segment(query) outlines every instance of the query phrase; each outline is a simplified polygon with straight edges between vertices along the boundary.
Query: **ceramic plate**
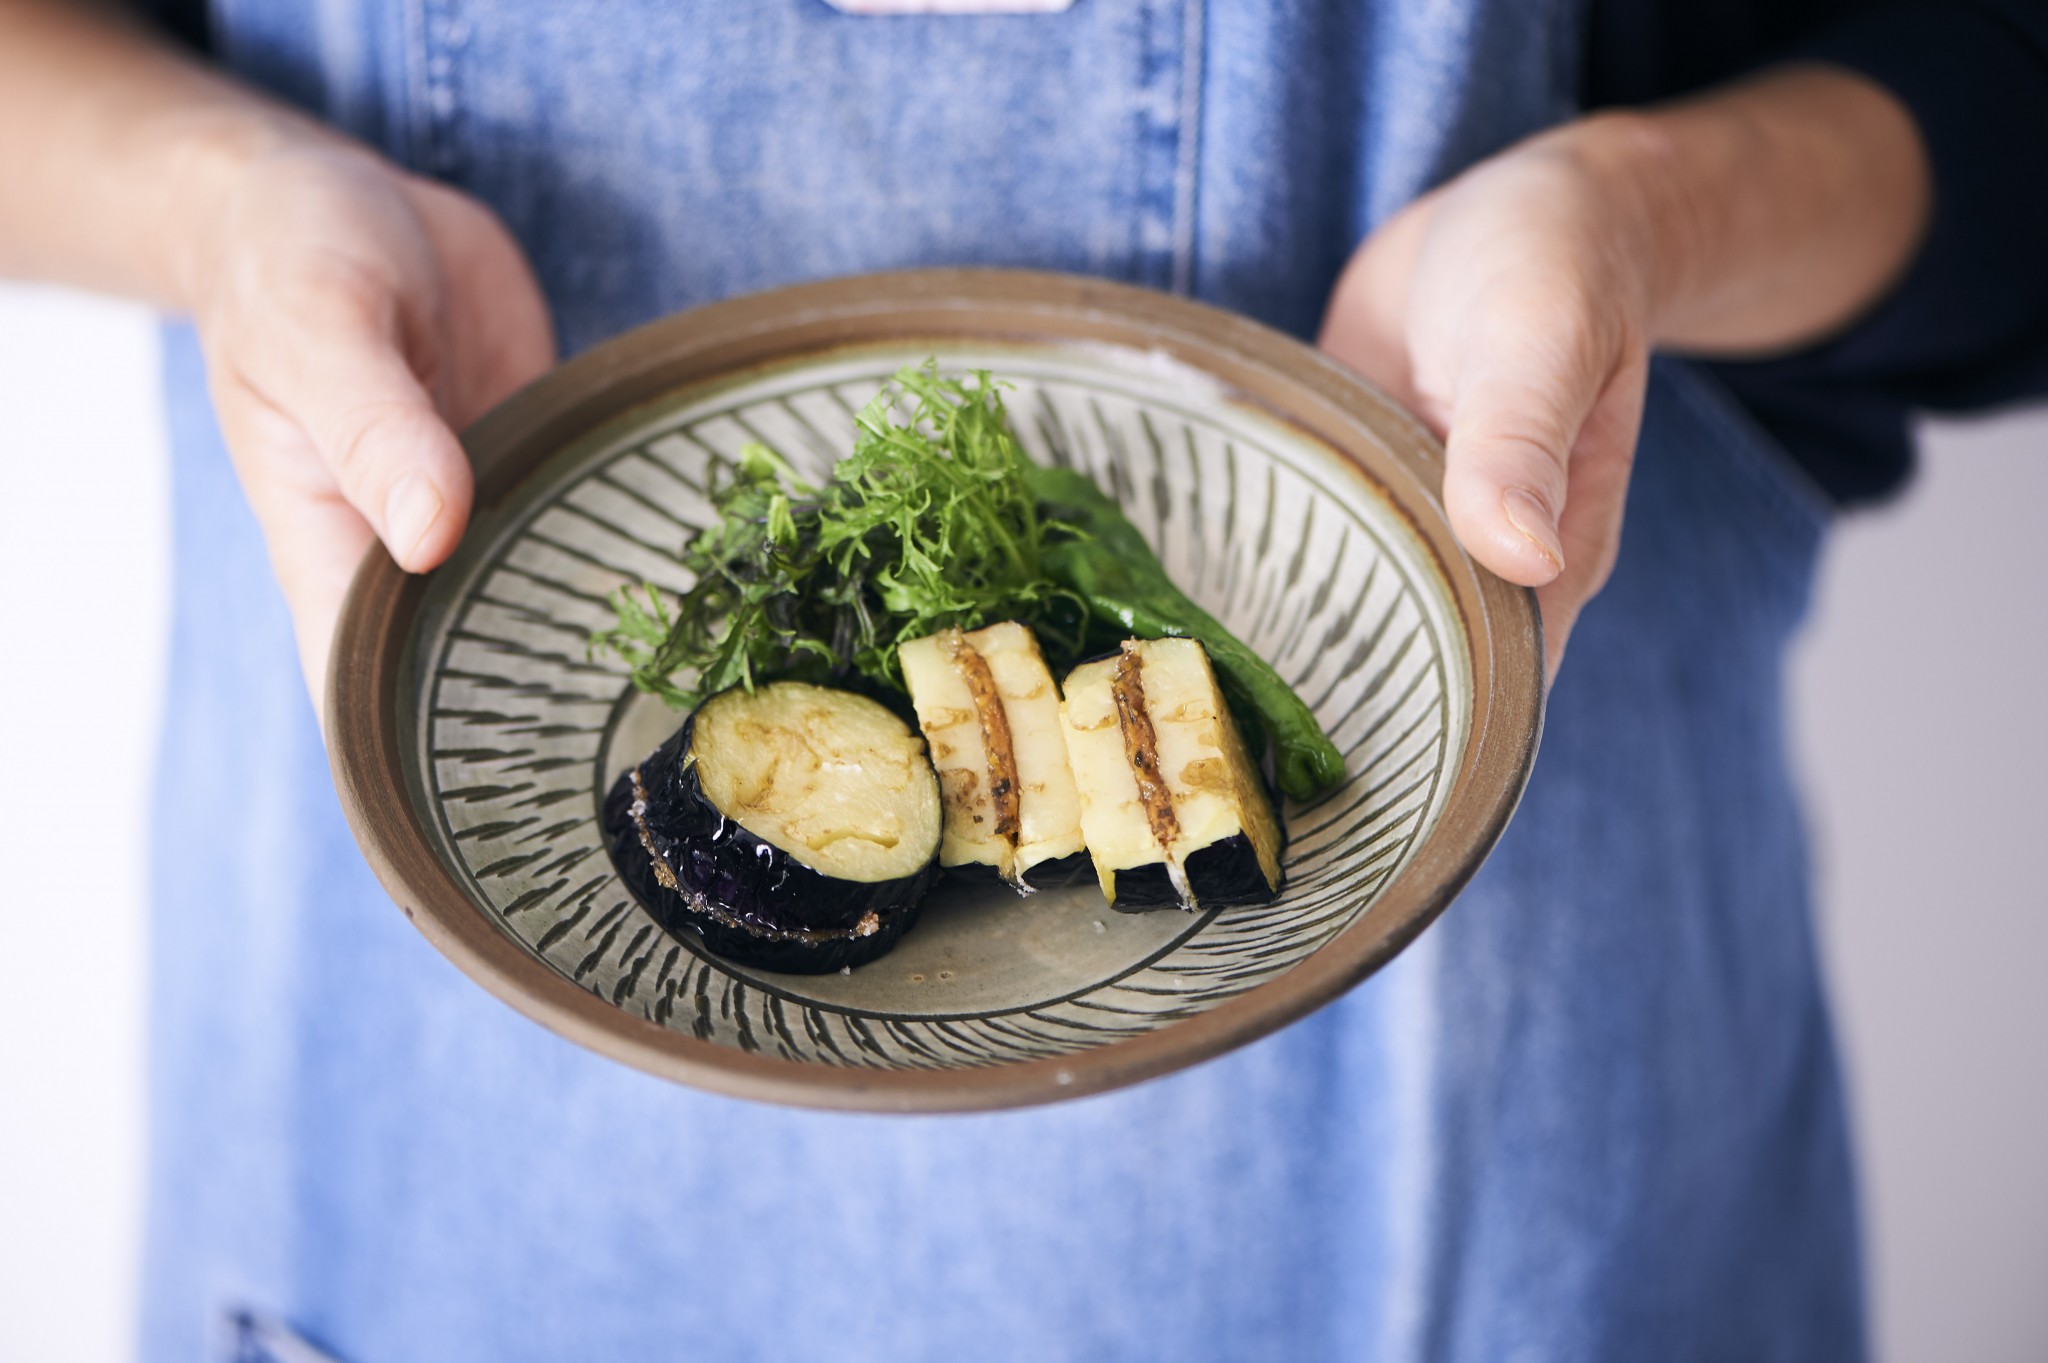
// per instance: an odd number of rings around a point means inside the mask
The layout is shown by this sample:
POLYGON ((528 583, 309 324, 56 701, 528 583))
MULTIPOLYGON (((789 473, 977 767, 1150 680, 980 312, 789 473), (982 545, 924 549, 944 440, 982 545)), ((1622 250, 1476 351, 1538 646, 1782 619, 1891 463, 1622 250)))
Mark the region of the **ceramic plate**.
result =
POLYGON ((736 300, 651 324, 568 363, 491 414, 465 437, 479 475, 478 512, 457 556, 428 578, 408 578, 377 551, 355 581, 334 654, 328 717, 337 778, 359 839, 388 889, 439 949, 515 1007, 594 1049, 665 1076, 731 1094, 821 1106, 904 1110, 981 1109, 1093 1092, 1174 1070, 1262 1035, 1333 998, 1393 955, 1440 911, 1497 840, 1525 781, 1541 721, 1540 639, 1532 598, 1476 569, 1451 539, 1437 499, 1441 454, 1429 435, 1377 393, 1295 341, 1214 309, 1097 281, 1002 272, 934 271, 835 281, 736 300), (1091 879, 1021 899, 1004 887, 941 883, 916 927, 889 956, 843 975, 787 976, 733 965, 657 925, 614 874, 596 817, 603 792, 681 722, 585 647, 621 583, 688 584, 678 553, 709 512, 706 483, 747 441, 766 440, 815 480, 850 446, 853 415, 900 366, 929 356, 950 372, 985 367, 1006 381, 1013 427, 1034 459, 1084 468, 1119 501, 1181 587, 1280 670, 1346 753, 1347 781, 1315 802, 1287 805, 1286 886, 1273 904, 1204 912, 1113 913, 1091 879))

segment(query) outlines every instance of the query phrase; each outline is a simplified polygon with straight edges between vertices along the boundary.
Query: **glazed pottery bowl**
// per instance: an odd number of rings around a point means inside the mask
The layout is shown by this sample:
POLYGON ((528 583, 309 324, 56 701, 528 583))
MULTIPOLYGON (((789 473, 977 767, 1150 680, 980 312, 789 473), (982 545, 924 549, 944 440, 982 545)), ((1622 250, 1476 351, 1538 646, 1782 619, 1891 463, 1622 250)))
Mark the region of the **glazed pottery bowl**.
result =
POLYGON ((825 1107, 911 1111, 1009 1107, 1104 1090, 1173 1071, 1257 1038, 1331 1000, 1391 958, 1445 908, 1500 836, 1526 780, 1540 731, 1542 646, 1533 597, 1477 568, 1452 539, 1440 505, 1441 451, 1427 431, 1370 387, 1300 343, 1230 314, 1151 292, 1063 275, 948 270, 862 276, 738 299, 667 318, 584 353, 512 398, 464 435, 479 478, 474 520, 456 556, 428 577, 409 577, 376 550, 357 575, 339 630, 328 694, 332 763, 350 821, 382 884, 437 948, 504 1001, 593 1050, 677 1081, 744 1097, 825 1107), (681 721, 586 644, 621 584, 688 585, 679 550, 710 514, 706 482, 749 441, 766 440, 816 482, 850 446, 853 414, 902 366, 931 356, 947 373, 986 368, 1005 382, 1012 425, 1032 458, 1084 468, 1119 502, 1181 588, 1279 669, 1346 753, 1347 781, 1315 801, 1286 804, 1286 884, 1272 904, 1197 912, 1112 913, 1091 878, 1022 899, 1001 886, 943 883, 893 953, 844 975, 788 976, 733 965, 659 926, 613 872, 597 816, 604 791, 681 721))

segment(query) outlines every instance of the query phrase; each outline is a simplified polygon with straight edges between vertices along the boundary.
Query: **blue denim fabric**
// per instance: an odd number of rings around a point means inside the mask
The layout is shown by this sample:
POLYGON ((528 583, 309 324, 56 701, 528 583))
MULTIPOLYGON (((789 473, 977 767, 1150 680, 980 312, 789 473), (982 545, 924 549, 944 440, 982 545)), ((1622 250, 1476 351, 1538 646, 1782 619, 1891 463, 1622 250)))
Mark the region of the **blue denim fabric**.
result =
MULTIPOLYGON (((174 330, 166 352, 176 466, 177 615, 157 820, 152 1183, 143 1342, 149 1360, 200 1360, 224 1311, 287 1319, 347 1363, 615 1358, 978 1360, 1856 1360, 1863 1351, 1855 1218, 1839 1080, 1814 957, 1798 809, 1785 771, 1780 673, 1825 526, 1818 498, 1708 379, 1672 363, 1656 368, 1621 564, 1578 628, 1527 800, 1493 859, 1451 913, 1379 977, 1286 1032, 1185 1074, 1048 1110, 903 1120, 787 1112, 675 1089, 582 1052, 499 1005, 438 957, 382 896, 343 826, 262 549, 206 409, 197 346, 174 330)), ((1178 288, 1304 332, 1354 241, 1417 190, 1565 111, 1578 17, 1569 3, 1308 4, 1305 0, 1083 0, 1060 16, 850 18, 815 0, 672 4, 380 3, 291 7, 227 0, 218 16, 231 64, 496 206, 529 249, 572 349, 679 306, 806 277, 910 263, 1029 263, 1178 288)))

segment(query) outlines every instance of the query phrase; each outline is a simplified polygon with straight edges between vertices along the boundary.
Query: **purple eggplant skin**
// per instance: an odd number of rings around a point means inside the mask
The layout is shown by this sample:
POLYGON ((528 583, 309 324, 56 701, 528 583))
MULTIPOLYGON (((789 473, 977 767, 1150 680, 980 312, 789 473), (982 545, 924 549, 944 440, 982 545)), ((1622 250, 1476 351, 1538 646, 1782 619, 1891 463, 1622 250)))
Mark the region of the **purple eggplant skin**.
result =
POLYGON ((1111 909, 1126 913, 1139 913, 1160 909, 1181 909, 1185 907, 1163 861, 1159 861, 1121 869, 1115 872, 1115 894, 1110 903, 1111 909))
POLYGON ((667 931, 695 930, 709 950, 738 964, 791 974, 823 974, 867 963, 885 954, 916 921, 921 899, 938 874, 936 854, 914 875, 873 883, 839 880, 814 870, 724 815, 703 791, 694 762, 688 762, 695 716, 641 764, 622 775, 604 801, 603 823, 615 868, 650 913, 667 931), (636 776, 645 802, 639 818, 634 818, 636 776), (657 856, 675 883, 672 888, 654 866, 657 856))
POLYGON ((1034 890, 1046 890, 1063 887, 1077 881, 1085 875, 1092 878, 1093 862, 1084 847, 1079 851, 1039 863, 1024 874, 1023 879, 1034 890))
MULTIPOLYGON (((1078 852, 1041 862, 1023 874, 1023 879, 1028 892, 1061 888, 1075 882, 1084 876, 1093 879, 1093 864, 1085 848, 1078 852)), ((980 889, 1015 889, 990 863, 972 862, 943 868, 942 877, 949 884, 964 884, 980 889)))
MULTIPOLYGON (((1183 868, 1198 910, 1265 903, 1276 897, 1278 888, 1268 882, 1251 841, 1241 832, 1195 851, 1186 858, 1183 868)), ((1136 913, 1158 909, 1192 907, 1183 904, 1163 861, 1119 870, 1115 874, 1116 895, 1111 907, 1121 912, 1136 913)))

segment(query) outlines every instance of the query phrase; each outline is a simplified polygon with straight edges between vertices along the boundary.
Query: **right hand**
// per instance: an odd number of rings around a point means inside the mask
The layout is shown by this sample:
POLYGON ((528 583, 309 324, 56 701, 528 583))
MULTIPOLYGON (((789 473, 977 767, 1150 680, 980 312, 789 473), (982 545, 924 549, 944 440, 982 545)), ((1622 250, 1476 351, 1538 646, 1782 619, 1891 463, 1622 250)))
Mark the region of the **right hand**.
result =
POLYGON ((407 572, 425 572, 448 558, 461 536, 471 504, 472 472, 455 433, 552 364, 556 350, 546 304, 517 243, 486 207, 458 192, 408 174, 364 150, 323 138, 266 151, 241 167, 221 198, 207 246, 191 270, 192 304, 220 426, 293 616, 305 679, 319 713, 332 635, 350 579, 375 538, 407 572))
POLYGON ((1509 148, 1407 206, 1375 231, 1355 253, 1333 292, 1319 344, 1408 406, 1446 441, 1443 501, 1453 531, 1474 559, 1508 582, 1535 588, 1542 619, 1548 677, 1554 681, 1578 612, 1603 586, 1615 562, 1647 380, 1658 245, 1637 202, 1639 175, 1617 175, 1612 117, 1567 125, 1509 148))

